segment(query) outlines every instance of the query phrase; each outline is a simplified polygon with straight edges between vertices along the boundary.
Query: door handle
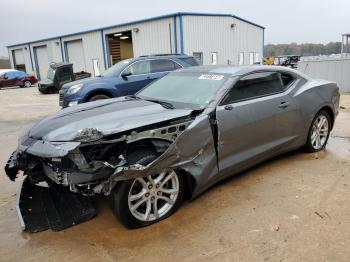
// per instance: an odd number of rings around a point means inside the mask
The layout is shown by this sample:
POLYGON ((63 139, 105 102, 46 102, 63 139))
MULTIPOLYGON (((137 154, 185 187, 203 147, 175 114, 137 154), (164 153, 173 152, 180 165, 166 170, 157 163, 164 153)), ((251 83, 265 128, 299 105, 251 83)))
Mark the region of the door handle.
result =
POLYGON ((291 103, 287 101, 285 102, 281 102, 279 106, 279 108, 283 108, 283 109, 288 107, 290 104, 291 103))
POLYGON ((226 110, 232 110, 233 108, 233 106, 231 105, 227 105, 223 108, 226 110))

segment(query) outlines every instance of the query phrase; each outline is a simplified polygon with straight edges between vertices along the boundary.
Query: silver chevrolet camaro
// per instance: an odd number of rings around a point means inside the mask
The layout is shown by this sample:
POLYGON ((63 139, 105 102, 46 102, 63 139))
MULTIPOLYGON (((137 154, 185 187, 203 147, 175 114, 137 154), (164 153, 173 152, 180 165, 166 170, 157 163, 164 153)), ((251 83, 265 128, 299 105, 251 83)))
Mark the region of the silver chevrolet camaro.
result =
POLYGON ((20 170, 25 175, 18 201, 17 209, 22 226, 33 233, 47 229, 59 230, 90 219, 96 215, 94 196, 98 194, 109 196, 113 212, 126 227, 134 228, 153 224, 173 214, 185 198, 192 199, 217 182, 282 153, 301 148, 308 152, 316 152, 324 149, 338 113, 339 101, 339 89, 335 83, 323 80, 316 80, 294 70, 281 67, 255 66, 204 66, 178 70, 154 82, 136 94, 130 96, 88 103, 65 109, 39 122, 24 133, 15 152, 11 156, 5 168, 8 178, 15 180, 20 170))

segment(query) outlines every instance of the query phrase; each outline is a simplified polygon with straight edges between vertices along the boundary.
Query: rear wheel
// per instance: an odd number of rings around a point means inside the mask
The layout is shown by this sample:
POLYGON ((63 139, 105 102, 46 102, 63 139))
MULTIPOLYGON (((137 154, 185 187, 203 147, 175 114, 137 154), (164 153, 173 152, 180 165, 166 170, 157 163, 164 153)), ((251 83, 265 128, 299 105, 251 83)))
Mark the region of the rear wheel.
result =
POLYGON ((28 88, 33 84, 29 81, 25 81, 24 83, 24 87, 28 88))
POLYGON ((105 99, 111 98, 109 96, 102 94, 96 94, 98 95, 93 95, 89 100, 89 102, 95 101, 105 99))
POLYGON ((316 115, 313 121, 309 131, 307 142, 305 146, 305 150, 308 152, 317 152, 325 148, 326 145, 330 134, 331 127, 331 123, 329 113, 324 110, 320 110, 316 115))
MULTIPOLYGON (((174 213, 180 205, 184 196, 184 183, 181 175, 179 175, 174 169, 167 169, 157 174, 153 174, 146 177, 141 177, 119 183, 113 192, 112 206, 115 214, 124 225, 128 228, 136 228, 150 225, 155 223, 168 217, 174 213)), ((154 160, 157 156, 148 153, 146 156, 145 154, 135 163, 145 165, 154 160)))

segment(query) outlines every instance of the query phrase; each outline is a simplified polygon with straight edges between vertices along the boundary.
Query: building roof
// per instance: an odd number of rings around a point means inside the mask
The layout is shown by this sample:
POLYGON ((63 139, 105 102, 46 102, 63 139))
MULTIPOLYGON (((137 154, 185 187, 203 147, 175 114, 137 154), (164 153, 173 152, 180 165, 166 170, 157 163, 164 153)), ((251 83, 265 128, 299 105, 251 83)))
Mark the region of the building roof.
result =
POLYGON ((174 13, 148 18, 147 19, 135 20, 130 22, 118 24, 105 27, 97 28, 89 30, 79 32, 56 36, 56 37, 45 38, 43 39, 26 42, 21 43, 7 46, 7 48, 9 48, 23 45, 27 45, 40 42, 58 39, 65 37, 73 36, 82 34, 87 33, 99 31, 109 29, 116 27, 124 26, 141 23, 146 22, 163 19, 166 18, 180 16, 212 16, 231 17, 250 24, 257 27, 262 28, 260 29, 264 29, 266 28, 262 26, 242 18, 232 14, 223 14, 205 13, 201 13, 181 12, 176 12, 178 13, 174 13))

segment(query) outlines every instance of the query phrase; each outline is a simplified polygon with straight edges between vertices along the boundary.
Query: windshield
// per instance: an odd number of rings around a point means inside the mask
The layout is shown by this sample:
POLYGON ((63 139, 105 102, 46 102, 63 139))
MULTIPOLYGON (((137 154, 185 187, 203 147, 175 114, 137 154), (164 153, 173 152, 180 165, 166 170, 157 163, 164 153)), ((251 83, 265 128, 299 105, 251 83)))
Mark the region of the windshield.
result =
POLYGON ((217 91, 223 84, 227 80, 227 76, 222 74, 191 73, 179 72, 175 72, 167 75, 155 82, 151 84, 139 92, 137 96, 144 99, 166 101, 171 103, 176 107, 180 104, 189 105, 190 108, 195 109, 201 109, 207 106, 214 98, 217 91))
POLYGON ((130 59, 128 59, 119 62, 115 64, 104 72, 104 73, 101 74, 101 76, 115 76, 119 74, 121 70, 122 70, 130 63, 130 59))
POLYGON ((52 80, 53 82, 55 74, 55 70, 51 67, 49 67, 49 69, 47 73, 47 79, 52 80))

